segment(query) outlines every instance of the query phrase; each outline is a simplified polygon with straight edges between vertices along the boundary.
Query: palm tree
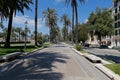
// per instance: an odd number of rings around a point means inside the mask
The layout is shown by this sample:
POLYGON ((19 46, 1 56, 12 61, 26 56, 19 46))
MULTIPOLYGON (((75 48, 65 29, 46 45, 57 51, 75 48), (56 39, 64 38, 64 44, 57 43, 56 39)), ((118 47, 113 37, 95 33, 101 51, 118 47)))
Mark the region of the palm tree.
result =
POLYGON ((30 34, 31 32, 29 28, 27 26, 25 29, 25 36, 27 41, 28 33, 30 34))
MULTIPOLYGON (((32 0, 4 0, 7 2, 6 5, 7 3, 6 7, 7 5, 9 9, 9 14, 8 18, 9 16, 8 27, 8 31, 6 41, 4 46, 7 48, 10 47, 10 37, 12 28, 13 14, 16 14, 17 11, 22 12, 20 13, 24 14, 24 9, 25 7, 28 11, 30 9, 29 5, 32 4, 32 0), (8 3, 8 2, 9 2, 10 3, 8 3)), ((4 5, 5 5, 5 4, 4 3, 4 5)))
POLYGON ((57 26, 55 27, 54 28, 54 42, 57 43, 60 32, 60 28, 57 26))
POLYGON ((11 34, 11 39, 9 40, 13 41, 11 42, 16 41, 17 38, 16 29, 15 27, 12 27, 11 34))
POLYGON ((56 10, 51 8, 49 8, 45 11, 43 11, 42 15, 43 13, 43 19, 45 19, 46 26, 50 27, 49 28, 50 36, 50 41, 53 41, 54 39, 54 29, 57 25, 57 18, 58 20, 56 10))
POLYGON ((35 46, 37 46, 37 25, 38 13, 38 0, 36 0, 35 3, 35 46))
POLYGON ((7 4, 8 4, 7 0, 1 0, 0 3, 0 13, 1 23, 3 19, 8 17, 9 15, 9 9, 7 4))
MULTIPOLYGON (((72 9, 72 33, 73 35, 72 36, 73 39, 75 32, 74 31, 74 14, 75 12, 76 22, 75 20, 76 24, 76 45, 78 42, 78 13, 77 9, 78 5, 77 3, 79 3, 76 1, 78 1, 82 2, 80 3, 85 2, 85 0, 67 0, 64 2, 67 4, 71 3, 72 9)), ((72 42, 73 42, 73 40, 72 38, 72 42)))
POLYGON ((6 38, 7 32, 7 28, 3 28, 2 35, 3 40, 7 39, 6 38))
POLYGON ((0 28, 2 28, 3 30, 4 26, 2 22, 1 21, 0 24, 0 28))
POLYGON ((26 27, 25 26, 25 31, 24 29, 21 33, 22 38, 24 38, 25 46, 25 50, 26 48, 26 43, 28 40, 27 41, 28 33, 31 33, 30 29, 26 27))
POLYGON ((66 14, 63 14, 62 18, 61 16, 61 23, 62 21, 65 28, 65 32, 64 30, 65 34, 64 32, 65 40, 64 38, 65 41, 68 40, 68 25, 69 27, 71 23, 70 20, 66 14))
POLYGON ((22 29, 21 27, 17 27, 15 31, 18 33, 18 38, 20 39, 18 39, 20 43, 20 41, 22 29))

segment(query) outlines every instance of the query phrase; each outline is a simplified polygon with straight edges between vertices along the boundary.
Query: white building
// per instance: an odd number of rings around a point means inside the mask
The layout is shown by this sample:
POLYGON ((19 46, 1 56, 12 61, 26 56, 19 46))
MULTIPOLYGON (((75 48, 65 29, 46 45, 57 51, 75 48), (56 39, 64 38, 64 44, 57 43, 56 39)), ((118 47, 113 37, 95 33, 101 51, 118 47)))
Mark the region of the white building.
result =
POLYGON ((112 38, 112 45, 115 46, 120 46, 120 0, 113 0, 113 5, 111 9, 113 20, 114 18, 114 23, 113 23, 115 31, 114 32, 114 36, 112 38))

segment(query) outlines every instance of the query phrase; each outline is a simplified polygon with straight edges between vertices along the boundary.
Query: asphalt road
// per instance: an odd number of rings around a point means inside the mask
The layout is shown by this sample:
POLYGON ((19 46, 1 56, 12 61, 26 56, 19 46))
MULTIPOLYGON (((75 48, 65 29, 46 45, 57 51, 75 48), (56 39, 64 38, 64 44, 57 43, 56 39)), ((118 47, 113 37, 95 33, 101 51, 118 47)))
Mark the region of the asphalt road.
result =
POLYGON ((90 53, 95 55, 104 59, 110 60, 116 63, 120 63, 120 51, 113 49, 106 49, 92 48, 86 48, 85 50, 90 53))
POLYGON ((47 48, 46 48, 42 50, 36 52, 29 55, 8 63, 7 64, 0 67, 0 80, 111 80, 103 74, 103 73, 96 69, 92 63, 91 63, 83 57, 76 53, 70 48, 63 44, 57 44, 47 48))

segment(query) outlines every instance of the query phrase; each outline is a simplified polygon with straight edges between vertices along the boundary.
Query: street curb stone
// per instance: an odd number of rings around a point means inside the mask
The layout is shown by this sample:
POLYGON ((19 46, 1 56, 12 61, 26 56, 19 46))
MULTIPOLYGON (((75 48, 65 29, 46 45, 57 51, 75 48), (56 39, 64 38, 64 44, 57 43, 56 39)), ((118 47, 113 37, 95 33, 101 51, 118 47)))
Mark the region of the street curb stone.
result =
MULTIPOLYGON (((102 62, 102 64, 95 64, 95 67, 102 72, 112 80, 120 80, 120 76, 116 74, 112 71, 104 66, 102 65, 105 64, 112 64, 100 58, 102 62)), ((85 55, 89 55, 89 53, 87 53, 83 54, 78 51, 72 47, 70 47, 71 49, 80 55, 85 57, 85 55)), ((94 56, 95 56, 95 55, 94 54, 94 56)))
POLYGON ((112 80, 120 80, 120 76, 116 74, 112 71, 101 64, 97 64, 94 66, 106 75, 112 80))

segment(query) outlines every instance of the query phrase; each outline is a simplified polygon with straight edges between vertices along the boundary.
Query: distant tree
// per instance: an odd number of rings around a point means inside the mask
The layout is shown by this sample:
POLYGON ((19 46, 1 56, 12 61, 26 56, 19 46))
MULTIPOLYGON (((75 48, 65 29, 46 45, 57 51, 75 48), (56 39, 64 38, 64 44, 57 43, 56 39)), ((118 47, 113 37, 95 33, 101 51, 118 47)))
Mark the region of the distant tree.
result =
POLYGON ((50 41, 53 42, 53 41, 55 37, 54 38, 55 33, 54 35, 55 31, 54 29, 56 28, 57 24, 57 19, 58 21, 57 14, 57 13, 55 9, 49 8, 45 11, 43 11, 42 15, 43 13, 43 19, 45 19, 46 26, 50 27, 49 28, 49 30, 50 34, 49 32, 50 36, 50 41))
POLYGON ((79 24, 78 31, 79 31, 78 34, 79 38, 78 36, 78 40, 79 44, 81 41, 84 46, 85 42, 88 38, 88 28, 86 27, 89 27, 85 24, 81 24, 80 26, 79 24))
POLYGON ((2 22, 1 21, 0 24, 0 28, 2 28, 3 30, 4 26, 2 22))
MULTIPOLYGON (((24 14, 24 9, 25 7, 28 11, 30 9, 29 5, 32 4, 32 0, 4 0, 2 6, 0 6, 4 9, 5 7, 6 10, 1 11, 2 14, 3 12, 3 16, 5 11, 5 14, 9 14, 8 19, 9 17, 8 26, 8 31, 6 41, 4 46, 7 48, 10 47, 10 39, 12 27, 13 15, 15 15, 17 11, 22 12, 20 13, 24 14), (7 6, 7 9, 6 8, 7 6)), ((1 5, 1 4, 0 3, 0 5, 1 5)))
POLYGON ((16 31, 17 34, 18 32, 18 36, 19 40, 18 38, 19 42, 20 42, 22 29, 21 27, 17 27, 15 31, 16 31))
POLYGON ((112 24, 113 22, 113 20, 110 13, 109 9, 102 9, 96 8, 96 12, 92 12, 89 17, 88 20, 89 27, 92 28, 90 32, 91 32, 91 36, 94 32, 95 35, 97 35, 99 40, 100 40, 100 45, 101 43, 101 37, 103 36, 107 36, 105 35, 110 36, 113 34, 114 29, 112 24))
POLYGON ((65 33, 66 29, 65 27, 62 27, 62 35, 64 42, 66 39, 66 31, 65 33))
POLYGON ((0 37, 3 38, 4 41, 6 38, 7 32, 7 28, 3 28, 2 33, 1 31, 0 37))
MULTIPOLYGON (((74 15, 76 18, 76 22, 75 20, 76 24, 76 32, 75 30, 76 34, 76 45, 78 42, 78 10, 77 9, 78 5, 78 1, 82 2, 81 3, 85 2, 85 0, 65 0, 66 5, 67 4, 71 3, 72 9, 72 31, 73 35, 72 35, 74 39, 75 32, 74 34, 74 15), (75 16, 74 14, 75 12, 75 16)), ((72 39, 72 41, 73 41, 73 40, 72 39)))
POLYGON ((66 14, 63 14, 62 18, 61 16, 61 22, 63 22, 64 29, 63 27, 64 31, 63 30, 64 34, 63 37, 64 35, 64 40, 67 41, 68 39, 68 28, 71 24, 70 20, 66 14))

